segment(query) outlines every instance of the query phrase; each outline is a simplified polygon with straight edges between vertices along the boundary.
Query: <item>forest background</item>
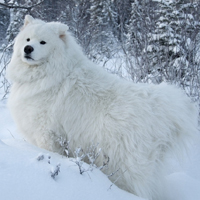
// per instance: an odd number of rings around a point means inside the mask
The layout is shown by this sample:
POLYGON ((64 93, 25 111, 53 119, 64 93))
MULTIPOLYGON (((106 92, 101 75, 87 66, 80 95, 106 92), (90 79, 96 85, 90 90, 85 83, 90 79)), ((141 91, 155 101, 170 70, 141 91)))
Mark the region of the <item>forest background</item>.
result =
POLYGON ((11 57, 13 41, 23 23, 24 16, 30 13, 33 17, 42 19, 46 21, 58 21, 67 24, 88 57, 111 72, 127 79, 137 82, 153 83, 158 84, 164 81, 181 87, 193 101, 200 103, 200 5, 200 1, 190 0, 88 0, 32 0, 27 1, 23 0, 0 0, 0 85, 4 92, 0 98, 6 98, 9 92, 10 84, 5 77, 6 69, 11 57))

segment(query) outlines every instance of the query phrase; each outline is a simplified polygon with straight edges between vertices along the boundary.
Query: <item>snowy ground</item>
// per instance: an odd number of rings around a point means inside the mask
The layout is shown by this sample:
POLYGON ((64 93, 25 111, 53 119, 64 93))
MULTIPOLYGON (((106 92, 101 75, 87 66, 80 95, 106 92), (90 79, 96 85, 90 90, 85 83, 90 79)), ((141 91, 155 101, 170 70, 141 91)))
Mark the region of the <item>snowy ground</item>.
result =
MULTIPOLYGON (((67 200, 65 199, 75 200, 143 200, 142 199, 119 189, 113 185, 110 189, 111 183, 103 173, 97 169, 80 175, 78 168, 73 162, 66 158, 59 155, 34 146, 29 144, 17 133, 15 125, 6 106, 6 101, 0 101, 0 200, 67 200), (57 164, 60 164, 60 171, 54 180, 51 176, 51 173, 55 171, 57 164), (38 157, 43 158, 38 161, 38 157)), ((175 160, 171 159, 171 166, 168 173, 166 191, 166 200, 200 200, 200 137, 198 137, 192 147, 191 146, 190 158, 186 158, 184 162, 180 165, 175 160)), ((86 164, 84 168, 88 168, 86 164)))

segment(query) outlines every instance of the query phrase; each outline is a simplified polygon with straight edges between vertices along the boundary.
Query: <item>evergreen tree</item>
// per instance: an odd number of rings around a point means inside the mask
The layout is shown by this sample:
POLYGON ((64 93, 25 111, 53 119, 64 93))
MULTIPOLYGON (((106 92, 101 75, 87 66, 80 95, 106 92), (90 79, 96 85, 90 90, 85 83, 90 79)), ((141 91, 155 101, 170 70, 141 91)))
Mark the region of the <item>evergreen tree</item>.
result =
MULTIPOLYGON (((185 78, 188 66, 189 62, 188 58, 189 58, 190 51, 189 47, 191 43, 192 29, 194 32, 194 26, 191 24, 199 24, 194 21, 194 17, 190 14, 186 12, 187 8, 190 4, 179 1, 166 0, 164 1, 158 1, 158 5, 157 10, 158 17, 156 21, 155 31, 154 32, 149 40, 150 43, 147 48, 148 57, 151 62, 152 69, 151 73, 155 76, 160 77, 159 81, 168 80, 166 81, 175 82, 179 81, 179 85, 185 78)), ((198 29, 198 26, 195 27, 198 29)))
POLYGON ((132 81, 133 80, 137 82, 140 81, 147 82, 148 80, 148 74, 150 73, 150 69, 151 67, 146 53, 146 49, 149 43, 149 36, 152 32, 154 28, 154 16, 153 11, 154 11, 153 7, 155 6, 153 2, 148 0, 141 1, 137 0, 134 0, 131 5, 132 10, 131 13, 131 17, 129 22, 126 28, 127 28, 127 35, 126 33, 127 42, 126 46, 127 50, 128 60, 129 60, 128 64, 128 70, 132 77, 132 81))
POLYGON ((158 17, 155 24, 156 26, 155 30, 150 39, 150 43, 147 48, 148 57, 154 70, 150 73, 154 73, 154 75, 158 75, 157 72, 162 77, 161 82, 163 78, 167 79, 174 77, 175 70, 171 67, 175 64, 175 60, 180 57, 181 57, 182 50, 181 45, 181 37, 178 31, 179 23, 178 19, 179 20, 178 16, 179 12, 176 9, 176 4, 171 0, 168 0, 164 1, 158 1, 158 7, 157 11, 158 17))
POLYGON ((88 52, 88 47, 91 36, 90 36, 88 28, 88 23, 90 18, 89 11, 90 5, 90 1, 86 0, 78 1, 80 0, 76 0, 72 2, 71 1, 69 9, 70 8, 71 9, 67 12, 71 13, 71 18, 69 22, 70 29, 73 33, 76 38, 77 38, 79 43, 83 46, 87 54, 88 52))
POLYGON ((110 57, 111 56, 109 50, 108 52, 108 47, 112 47, 114 43, 115 39, 114 40, 113 28, 115 25, 115 21, 116 14, 113 9, 113 1, 111 0, 106 0, 108 1, 102 0, 91 0, 91 6, 89 11, 90 13, 90 18, 89 25, 90 35, 92 35, 91 44, 91 52, 94 50, 98 52, 98 54, 102 54, 108 57, 110 57))
POLYGON ((124 41, 125 37, 124 38, 124 33, 126 33, 126 25, 129 24, 130 19, 131 15, 131 1, 133 0, 117 0, 113 1, 113 9, 116 14, 115 15, 115 25, 114 32, 116 37, 117 35, 118 40, 124 45, 124 41))

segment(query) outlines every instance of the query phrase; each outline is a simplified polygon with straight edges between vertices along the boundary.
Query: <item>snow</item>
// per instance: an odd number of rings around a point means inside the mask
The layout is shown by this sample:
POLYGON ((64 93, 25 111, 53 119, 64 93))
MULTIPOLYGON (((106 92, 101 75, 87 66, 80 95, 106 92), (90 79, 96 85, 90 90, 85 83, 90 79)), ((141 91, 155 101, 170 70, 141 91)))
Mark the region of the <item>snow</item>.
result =
MULTIPOLYGON (((81 175, 79 172, 78 166, 68 158, 62 156, 34 146, 26 142, 18 133, 15 125, 6 106, 6 101, 0 101, 0 178, 0 189, 1 187, 0 199, 5 200, 10 200, 14 199, 19 200, 45 200, 43 199, 54 200, 56 199, 63 200, 69 199, 78 200, 142 200, 143 199, 124 191, 118 188, 110 182, 106 175, 103 174, 100 170, 95 168, 91 171, 86 172, 81 175)), ((167 200, 200 200, 200 137, 198 136, 191 148, 190 154, 190 158, 180 164, 173 158, 169 158, 171 163, 168 174, 165 192, 165 196, 167 200)), ((88 168, 88 165, 84 163, 84 168, 88 168)))
POLYGON ((170 198, 170 199, 179 200, 196 200, 200 199, 200 191, 199 193, 200 185, 200 181, 198 181, 193 178, 182 172, 178 172, 180 173, 174 173, 170 175, 167 177, 168 183, 168 185, 167 192, 170 198))
MULTIPOLYGON (((17 141, 13 139, 0 144, 1 152, 0 158, 1 172, 0 171, 1 178, 0 182, 1 192, 1 199, 6 200, 17 199, 22 200, 33 199, 42 200, 46 199, 51 200, 60 199, 58 200, 71 199, 75 200, 84 199, 98 199, 96 200, 105 199, 117 199, 122 200, 125 198, 128 200, 134 198, 134 196, 118 189, 119 188, 113 187, 110 191, 109 189, 110 183, 106 177, 98 170, 94 170, 93 172, 80 175, 77 167, 66 158, 34 147, 22 141, 17 141), (55 170, 58 163, 60 163, 60 171, 56 177, 52 179, 50 171, 55 170), (41 155, 41 151, 44 156, 43 160, 38 161, 37 156, 41 155), (51 155, 50 164, 48 162, 49 155, 51 155)), ((140 199, 135 197, 136 199, 140 199)))

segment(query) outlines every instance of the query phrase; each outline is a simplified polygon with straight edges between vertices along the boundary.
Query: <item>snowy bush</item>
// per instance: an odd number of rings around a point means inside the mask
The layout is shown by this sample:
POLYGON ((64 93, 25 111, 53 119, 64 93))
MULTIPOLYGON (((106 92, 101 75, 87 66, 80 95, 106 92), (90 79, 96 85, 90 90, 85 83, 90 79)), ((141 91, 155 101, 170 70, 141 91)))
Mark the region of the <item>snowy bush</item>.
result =
POLYGON ((60 171, 60 165, 61 167, 60 163, 58 164, 54 167, 51 168, 51 171, 50 174, 51 172, 51 176, 54 180, 56 177, 56 175, 57 177, 60 171))
POLYGON ((50 170, 50 175, 53 179, 57 179, 56 178, 60 172, 60 170, 61 164, 59 163, 56 165, 55 166, 51 164, 50 160, 51 158, 52 157, 47 154, 47 155, 42 154, 44 153, 39 153, 36 159, 39 163, 41 161, 45 161, 47 160, 47 162, 50 166, 51 167, 50 170), (46 158, 47 156, 47 159, 46 158))
POLYGON ((95 164, 99 156, 103 156, 101 154, 101 148, 98 148, 98 144, 95 145, 93 144, 86 149, 86 151, 84 151, 81 147, 77 147, 74 152, 70 149, 70 143, 69 141, 67 142, 63 142, 61 143, 65 145, 61 146, 67 149, 63 149, 63 150, 66 154, 67 157, 78 166, 80 174, 82 174, 86 172, 91 171, 95 168, 102 170, 107 168, 109 163, 109 157, 106 157, 104 154, 104 160, 101 166, 99 167, 95 166, 97 165, 95 164), (86 162, 89 164, 85 166, 88 168, 86 168, 84 167, 84 162, 86 162), (70 154, 73 157, 69 157, 70 154))

